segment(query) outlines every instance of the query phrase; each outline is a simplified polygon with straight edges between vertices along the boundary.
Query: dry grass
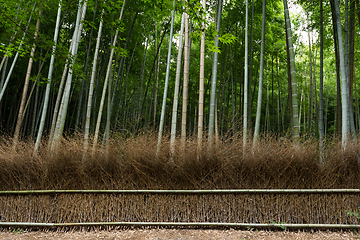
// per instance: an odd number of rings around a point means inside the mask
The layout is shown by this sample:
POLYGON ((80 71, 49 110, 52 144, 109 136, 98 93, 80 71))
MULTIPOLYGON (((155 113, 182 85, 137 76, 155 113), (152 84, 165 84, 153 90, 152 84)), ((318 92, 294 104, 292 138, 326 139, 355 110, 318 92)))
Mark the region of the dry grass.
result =
MULTIPOLYGON (((214 144, 211 157, 204 142, 204 151, 197 152, 197 139, 187 141, 182 151, 178 145, 177 150, 170 161, 169 142, 163 141, 160 156, 156 156, 157 137, 148 133, 134 137, 116 138, 111 140, 108 154, 102 148, 93 154, 89 152, 84 160, 82 141, 71 138, 64 139, 56 153, 49 152, 46 146, 42 146, 37 155, 33 156, 33 145, 32 141, 20 143, 16 151, 12 151, 12 139, 3 139, 0 144, 0 190, 61 189, 229 189, 316 188, 360 188, 360 176, 357 155, 360 145, 353 145, 344 153, 337 141, 329 141, 326 147, 324 167, 318 164, 319 155, 316 141, 310 140, 296 146, 288 139, 279 139, 269 136, 263 138, 253 151, 249 142, 248 149, 243 149, 241 136, 232 137, 214 144)), ((355 194, 322 195, 318 194, 308 195, 293 194, 289 195, 230 194, 218 195, 141 195, 111 194, 75 195, 66 194, 60 195, 0 196, 0 221, 65 222, 128 221, 193 221, 266 223, 270 221, 292 223, 329 223, 358 224, 358 219, 347 215, 345 211, 356 211, 359 204, 359 196, 355 194)))
POLYGON ((197 139, 186 141, 186 146, 182 151, 178 145, 177 150, 170 161, 169 141, 163 141, 160 155, 156 156, 157 137, 148 133, 134 137, 122 138, 115 138, 111 140, 108 154, 101 148, 94 154, 88 153, 85 160, 82 141, 71 138, 63 139, 57 153, 48 152, 47 146, 42 145, 37 156, 33 156, 33 143, 30 141, 19 143, 16 152, 12 150, 12 139, 2 139, 0 143, 0 190, 41 189, 212 189, 237 188, 241 189, 256 188, 359 188, 360 178, 357 155, 360 145, 353 145, 344 153, 337 141, 329 141, 325 151, 325 163, 323 167, 319 166, 318 142, 310 140, 295 146, 290 140, 267 137, 261 141, 255 149, 251 149, 250 142, 244 152, 242 144, 242 139, 238 136, 230 138, 225 141, 219 141, 213 146, 211 157, 207 150, 207 143, 204 142, 204 151, 198 153, 197 148, 197 139))

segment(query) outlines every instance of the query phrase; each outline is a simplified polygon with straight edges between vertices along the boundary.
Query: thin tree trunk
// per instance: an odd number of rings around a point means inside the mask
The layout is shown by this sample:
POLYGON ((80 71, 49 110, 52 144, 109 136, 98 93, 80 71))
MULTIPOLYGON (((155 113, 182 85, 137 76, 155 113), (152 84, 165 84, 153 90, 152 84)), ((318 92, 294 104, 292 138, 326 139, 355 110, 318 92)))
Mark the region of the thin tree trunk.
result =
POLYGON ((96 40, 96 44, 94 56, 92 69, 92 73, 90 83, 87 105, 86 118, 85 126, 84 141, 84 148, 86 154, 86 150, 87 151, 89 143, 90 122, 90 121, 92 105, 92 100, 93 96, 96 73, 96 71, 100 44, 101 34, 102 36, 103 18, 104 10, 102 10, 100 23, 99 25, 97 38, 96 40))
MULTIPOLYGON (((315 99, 315 104, 313 100, 313 107, 315 110, 315 121, 316 131, 314 132, 318 132, 318 114, 317 116, 318 110, 317 94, 316 79, 316 64, 317 58, 318 48, 316 48, 314 60, 313 75, 312 79, 313 79, 314 92, 313 96, 315 99)), ((313 117, 314 116, 310 117, 313 118, 313 117)))
MULTIPOLYGON (((221 127, 222 125, 221 132, 221 138, 226 131, 227 133, 227 129, 224 123, 225 117, 226 112, 227 114, 227 102, 229 98, 228 97, 228 92, 230 76, 229 74, 225 83, 224 90, 225 93, 222 95, 224 95, 224 99, 222 103, 221 102, 222 107, 221 114, 221 127)), ((225 78, 224 79, 225 81, 225 78)))
MULTIPOLYGON (((299 108, 299 118, 301 123, 301 119, 302 110, 303 106, 305 109, 305 105, 303 101, 304 95, 303 90, 302 88, 301 92, 299 108)), ((301 134, 301 124, 299 126, 299 131, 301 134)), ((305 129, 305 125, 303 128, 305 129)))
POLYGON ((260 64, 259 83, 258 94, 258 98, 257 109, 255 127, 253 143, 253 148, 255 148, 256 147, 259 135, 260 125, 261 106, 262 104, 262 88, 263 82, 264 66, 264 62, 265 42, 265 37, 266 17, 266 0, 263 0, 262 24, 261 43, 260 64))
POLYGON ((171 155, 173 155, 175 151, 176 128, 177 122, 177 117, 178 99, 179 95, 180 77, 181 66, 182 58, 183 44, 184 24, 184 13, 182 16, 180 32, 179 41, 179 45, 177 61, 177 66, 175 84, 174 92, 174 96, 172 112, 171 130, 170 147, 170 151, 171 155))
MULTIPOLYGON (((198 151, 201 152, 202 148, 203 129, 204 117, 204 75, 205 55, 205 16, 203 16, 202 29, 201 39, 200 54, 200 66, 199 87, 199 98, 198 127, 198 151)), ((206 0, 202 0, 202 3, 203 11, 206 12, 206 0)))
MULTIPOLYGON (((84 77, 81 78, 82 80, 78 107, 75 119, 76 120, 75 125, 75 134, 78 134, 79 128, 79 123, 81 124, 83 121, 81 114, 83 106, 82 107, 83 99, 84 97, 86 100, 86 95, 87 89, 84 90, 86 84, 87 87, 88 85, 88 66, 91 47, 92 43, 92 39, 94 27, 92 25, 89 38, 89 44, 88 42, 86 57, 84 69, 84 77), (85 90, 85 95, 83 98, 84 92, 85 90)), ((98 2, 95 3, 95 8, 93 16, 93 22, 95 22, 95 19, 97 11, 97 6, 98 2)))
POLYGON ((335 119, 336 119, 336 134, 340 136, 341 130, 341 102, 341 96, 340 75, 340 68, 339 51, 339 47, 337 37, 337 32, 336 15, 335 11, 334 2, 335 1, 331 0, 330 3, 332 15, 333 31, 334 47, 335 51, 336 67, 336 82, 337 96, 336 101, 337 99, 335 119))
MULTIPOLYGON (((104 104, 107 87, 110 76, 112 65, 112 61, 116 44, 119 32, 119 30, 116 30, 115 36, 114 38, 111 46, 112 46, 109 59, 108 64, 106 75, 104 82, 103 90, 99 108, 98 115, 94 137, 93 148, 93 150, 96 150, 99 136, 100 125, 101 121, 104 104)), ((124 1, 122 9, 120 14, 119 21, 121 21, 123 14, 124 9, 125 1, 124 1)))
MULTIPOLYGON (((349 85, 350 79, 350 74, 349 55, 349 22, 348 17, 349 7, 348 0, 345 0, 345 21, 344 34, 344 38, 345 56, 345 63, 346 79, 348 83, 348 92, 350 88, 350 83, 349 85)), ((348 119, 349 122, 350 119, 348 119)), ((350 122, 347 123, 350 124, 350 122)), ((351 125, 347 126, 350 127, 350 126, 351 125)), ((349 110, 348 113, 349 115, 349 110)), ((349 116, 347 117, 349 118, 349 116)))
POLYGON ((185 13, 185 34, 184 55, 184 71, 183 88, 183 92, 182 113, 182 117, 181 138, 181 146, 183 147, 185 146, 186 136, 186 128, 187 108, 188 87, 189 69, 189 17, 187 13, 185 13))
MULTIPOLYGON (((214 133, 215 123, 215 113, 216 95, 217 75, 218 53, 216 50, 213 55, 212 74, 211 86, 210 103, 209 124, 209 143, 208 141, 209 146, 209 150, 213 149, 212 148, 213 137, 214 133)), ((215 48, 218 48, 219 44, 219 39, 221 19, 223 1, 219 0, 218 5, 217 11, 216 26, 216 31, 217 33, 215 37, 214 44, 215 48)))
POLYGON ((349 81, 350 93, 350 102, 352 107, 353 105, 353 94, 354 66, 354 56, 355 28, 355 0, 350 0, 350 19, 349 26, 350 24, 349 30, 350 28, 349 35, 349 62, 350 68, 349 66, 350 72, 349 77, 350 77, 349 81))
POLYGON ((351 121, 352 133, 353 137, 356 138, 356 128, 355 124, 356 120, 355 121, 356 116, 354 116, 353 107, 353 95, 354 77, 355 73, 354 72, 354 52, 355 32, 355 0, 351 0, 350 3, 350 27, 349 48, 350 46, 349 55, 349 63, 350 67, 349 72, 350 70, 349 79, 349 93, 350 111, 352 114, 351 118, 352 122, 351 121))
POLYGON ((155 71, 156 63, 157 56, 158 56, 160 52, 160 48, 162 44, 164 37, 167 31, 163 31, 163 35, 162 36, 159 44, 158 45, 156 56, 155 56, 152 67, 149 74, 148 80, 146 86, 145 95, 144 93, 143 101, 141 107, 142 105, 142 112, 143 110, 145 105, 145 101, 147 98, 148 91, 150 84, 150 80, 151 82, 153 72, 155 71))
POLYGON ((71 58, 74 60, 69 65, 69 70, 68 74, 62 102, 54 133, 54 136, 52 140, 52 149, 54 150, 57 146, 57 142, 59 142, 61 138, 63 131, 65 123, 67 113, 68 105, 70 99, 71 87, 73 72, 72 65, 73 67, 78 48, 78 44, 80 40, 82 27, 82 21, 85 17, 87 5, 86 1, 83 3, 79 0, 78 12, 76 22, 74 34, 74 41, 72 44, 71 58))
POLYGON ((323 108, 323 2, 324 1, 320 0, 320 76, 319 97, 319 147, 320 157, 319 161, 322 166, 324 161, 323 150, 324 130, 323 108))
POLYGON ((352 101, 350 97, 351 96, 352 88, 351 84, 352 80, 350 78, 350 46, 349 42, 351 41, 351 37, 349 37, 349 29, 348 12, 349 6, 348 0, 345 0, 345 36, 344 34, 345 40, 345 67, 346 77, 347 87, 348 103, 347 101, 348 107, 347 116, 348 120, 347 121, 349 132, 350 132, 353 139, 356 139, 356 133, 355 129, 353 112, 352 107, 352 101))
POLYGON ((148 50, 150 34, 149 35, 147 39, 145 47, 144 58, 143 63, 141 68, 140 83, 139 89, 138 92, 137 112, 137 116, 136 116, 138 120, 137 123, 138 126, 139 124, 139 122, 142 117, 141 115, 143 114, 141 110, 142 110, 140 104, 142 101, 143 87, 144 71, 146 62, 147 50, 148 50))
MULTIPOLYGON (((165 115, 166 105, 168 86, 170 69, 171 59, 171 51, 173 34, 174 20, 174 16, 175 12, 173 8, 171 14, 172 14, 171 19, 171 24, 169 42, 168 52, 166 73, 164 90, 162 106, 159 128, 158 138, 157 149, 156 155, 158 156, 160 149, 163 132, 165 115)), ((175 7, 175 0, 173 2, 173 7, 174 9, 175 7)))
POLYGON ((349 131, 347 118, 348 114, 348 96, 347 85, 346 74, 345 63, 344 48, 342 34, 340 13, 339 2, 338 0, 334 0, 334 6, 336 14, 335 16, 336 18, 337 32, 339 48, 340 63, 341 75, 341 84, 342 106, 342 146, 344 150, 346 148, 349 136, 349 131))
POLYGON ((299 141, 299 128, 298 107, 297 86, 296 76, 295 61, 295 56, 294 52, 292 35, 290 19, 288 6, 287 4, 287 0, 283 0, 284 4, 284 8, 286 25, 287 36, 287 40, 289 47, 290 67, 291 71, 291 75, 292 97, 293 114, 294 132, 294 139, 297 144, 299 141))
MULTIPOLYGON (((223 55, 223 59, 221 64, 222 66, 220 77, 219 88, 216 99, 216 107, 219 107, 220 105, 220 118, 221 120, 224 113, 224 105, 225 101, 224 100, 225 96, 226 82, 226 77, 224 77, 224 72, 226 72, 227 58, 227 45, 225 45, 224 48, 224 50, 222 54, 223 55)), ((221 136, 224 128, 223 124, 221 124, 222 131, 221 132, 221 136)), ((216 120, 218 119, 216 118, 215 118, 216 120)))
MULTIPOLYGON (((111 73, 115 72, 111 66, 110 71, 110 73, 108 87, 107 112, 107 125, 109 126, 105 131, 104 135, 103 136, 102 147, 106 146, 105 147, 106 155, 107 156, 109 152, 109 147, 110 131, 110 127, 111 109, 111 96, 112 82, 114 78, 114 75, 111 73)), ((116 67, 116 64, 115 65, 116 67)))
MULTIPOLYGON (((310 92, 309 101, 309 112, 308 125, 308 129, 310 133, 311 131, 312 124, 313 106, 313 83, 312 64, 312 57, 311 46, 312 44, 310 34, 310 26, 308 26, 308 32, 309 50, 309 67, 310 71, 309 75, 310 79, 310 89, 309 94, 310 92)), ((309 23, 309 18, 307 15, 308 21, 309 23)))
MULTIPOLYGON (((247 123, 248 121, 248 128, 251 125, 252 121, 251 117, 252 109, 254 98, 255 95, 251 95, 251 88, 253 76, 253 70, 252 72, 253 66, 253 62, 252 64, 253 56, 253 36, 254 16, 254 0, 252 0, 252 4, 250 30, 249 53, 248 62, 248 108, 248 118, 247 123)), ((254 83, 254 90, 256 87, 256 83, 254 83)))
MULTIPOLYGON (((356 103, 356 109, 358 110, 356 110, 358 117, 358 130, 360 133, 360 122, 359 105, 360 104, 356 103)), ((359 0, 356 0, 357 10, 359 24, 360 26, 360 5, 359 0)), ((356 97, 356 101, 358 101, 357 95, 354 97, 356 97)), ((356 81, 355 83, 355 88, 356 86, 356 81)), ((355 92, 356 94, 356 89, 355 92)))
POLYGON ((270 119, 271 125, 271 131, 273 132, 275 129, 275 120, 274 116, 275 114, 274 109, 275 111, 274 96, 274 59, 272 54, 271 59, 271 107, 272 105, 271 112, 271 121, 270 119))
MULTIPOLYGON (((282 101, 281 94, 280 85, 279 68, 279 60, 277 57, 277 76, 278 82, 277 80, 278 86, 279 103, 279 107, 280 123, 279 133, 283 131, 284 131, 284 113, 282 101)), ((300 116, 299 119, 301 119, 300 116)), ((300 132, 300 127, 299 130, 300 132)))
MULTIPOLYGON (((51 144, 53 140, 54 134, 56 129, 56 125, 59 114, 60 109, 60 104, 62 104, 63 103, 59 101, 61 100, 62 101, 63 90, 65 82, 65 78, 67 74, 69 66, 69 57, 66 61, 63 72, 59 87, 54 109, 53 114, 53 116, 51 124, 49 140, 49 144, 51 144)), ((71 55, 73 48, 74 44, 72 43, 76 42, 76 39, 80 37, 81 31, 75 32, 77 31, 74 31, 73 35, 69 49, 69 56, 71 55), (77 34, 77 35, 74 34, 78 33, 77 34)), ((75 52, 77 51, 76 49, 75 52)))
POLYGON ((248 0, 246 0, 246 14, 245 33, 245 63, 244 72, 245 70, 244 79, 244 106, 243 125, 243 147, 245 150, 247 139, 248 117, 247 114, 248 116, 248 0))
MULTIPOLYGON (((34 84, 36 84, 36 90, 33 109, 32 121, 31 130, 31 136, 33 140, 35 139, 35 135, 36 121, 37 112, 38 108, 39 96, 39 84, 38 86, 35 82, 34 84)), ((41 63, 40 64, 41 66, 41 63)))
POLYGON ((232 136, 235 136, 236 132, 236 99, 236 93, 237 91, 236 86, 237 86, 235 81, 235 92, 234 89, 234 81, 233 70, 231 68, 231 97, 232 103, 231 101, 232 107, 232 124, 231 122, 232 126, 232 136))
MULTIPOLYGON (((359 131, 360 129, 360 120, 359 113, 360 115, 359 110, 359 104, 357 90, 357 86, 356 82, 354 82, 354 86, 355 100, 355 111, 356 115, 355 113, 357 127, 357 131, 359 131)), ((355 73, 354 76, 355 78, 355 73)))
MULTIPOLYGON (((288 103, 289 108, 290 120, 290 127, 291 135, 294 136, 294 124, 293 113, 292 94, 291 75, 290 63, 289 44, 287 40, 286 42, 287 60, 287 73, 288 91, 288 99, 289 105, 288 103)), ((288 37, 288 33, 286 30, 286 40, 288 37)), ((286 27, 286 22, 285 24, 285 29, 286 27)), ((300 120, 301 122, 301 119, 300 120)))
POLYGON ((327 119, 328 105, 328 101, 329 101, 327 96, 326 95, 325 102, 324 117, 324 135, 326 135, 328 130, 327 125, 327 119))
MULTIPOLYGON (((58 91, 57 98, 55 102, 55 106, 54 108, 52 121, 50 130, 49 143, 51 143, 55 130, 57 117, 58 117, 60 102, 64 86, 65 82, 65 78, 68 70, 68 62, 66 62, 64 68, 58 91)), ((71 54, 72 45, 71 45, 69 50, 71 54)), ((73 38, 72 42, 74 40, 74 36, 73 38)))
MULTIPOLYGON (((21 126, 23 121, 24 109, 27 96, 27 93, 30 79, 33 62, 33 59, 35 54, 36 44, 34 43, 30 53, 30 57, 28 63, 24 86, 22 96, 19 110, 18 114, 17 123, 15 129, 13 141, 14 141, 14 149, 15 149, 19 139, 20 131, 21 126)), ((36 25, 36 29, 34 35, 34 40, 38 39, 37 38, 40 25, 40 22, 41 10, 39 10, 39 17, 37 20, 36 25)))
MULTIPOLYGON (((112 96, 110 106, 110 113, 109 117, 111 118, 114 105, 119 82, 119 78, 120 80, 120 88, 121 88, 123 81, 124 72, 125 66, 126 57, 122 57, 120 63, 119 69, 117 73, 117 78, 115 83, 113 93, 112 91, 112 96)), ((139 13, 139 11, 137 11, 133 19, 130 29, 128 33, 126 42, 125 47, 124 49, 127 50, 129 41, 130 41, 130 37, 136 20, 139 13)), ((105 129, 105 136, 108 137, 109 137, 110 127, 110 121, 107 121, 107 123, 105 129)), ((122 10, 121 10, 123 13, 125 6, 125 0, 123 3, 122 10)), ((122 15, 124 14, 122 13, 121 13, 122 15)), ((121 16, 121 18, 120 21, 122 18, 121 16)), ((145 57, 146 59, 146 54, 145 57)))
POLYGON ((269 105, 269 86, 267 83, 266 96, 266 105, 265 122, 265 129, 266 133, 269 133, 270 123, 269 105))
POLYGON ((45 93, 44 100, 41 117, 40 124, 35 144, 34 149, 34 154, 37 153, 39 147, 43 132, 44 129, 47 112, 49 101, 50 92, 52 77, 54 67, 55 55, 56 48, 58 36, 59 35, 60 23, 61 10, 62 6, 62 1, 60 1, 58 7, 56 23, 54 35, 54 45, 52 48, 52 53, 50 61, 50 65, 47 78, 48 80, 45 93))
MULTIPOLYGON (((158 100, 158 94, 159 76, 160 62, 160 58, 161 54, 160 53, 161 50, 160 45, 158 50, 157 45, 157 22, 155 19, 155 54, 154 59, 156 59, 155 68, 155 83, 153 95, 154 100, 153 105, 153 126, 155 131, 156 121, 157 106, 158 100), (158 55, 158 51, 159 49, 159 53, 158 55)), ((161 30, 160 31, 161 33, 161 30)), ((165 30, 164 31, 165 33, 165 30)))
POLYGON ((3 67, 2 71, 3 70, 2 72, 0 84, 0 91, 2 90, 4 83, 5 80, 7 67, 8 63, 9 57, 5 57, 4 69, 3 67))
MULTIPOLYGON (((117 106, 121 106, 124 110, 126 107, 126 99, 127 85, 125 85, 125 89, 121 86, 122 91, 120 95, 121 97, 119 98, 117 106), (122 104, 122 98, 124 98, 124 104, 122 104)), ((125 77, 125 82, 127 82, 130 70, 132 64, 135 51, 136 50, 137 42, 136 42, 134 47, 133 50, 129 63, 127 67, 126 78, 125 77)), ((118 120, 120 109, 120 107, 118 107, 115 115, 116 117, 114 129, 116 130, 116 128, 118 120)), ((125 66, 125 61, 124 64, 125 66)))

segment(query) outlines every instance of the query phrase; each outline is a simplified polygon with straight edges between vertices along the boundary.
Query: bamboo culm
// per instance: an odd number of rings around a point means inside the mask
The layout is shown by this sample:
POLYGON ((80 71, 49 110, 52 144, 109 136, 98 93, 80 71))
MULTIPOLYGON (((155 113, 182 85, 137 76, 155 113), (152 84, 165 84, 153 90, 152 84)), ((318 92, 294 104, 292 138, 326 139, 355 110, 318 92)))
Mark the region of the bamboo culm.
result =
POLYGON ((60 141, 64 128, 68 105, 70 98, 71 87, 73 72, 72 65, 73 67, 76 56, 78 48, 79 40, 80 40, 83 21, 82 21, 85 17, 86 9, 87 7, 86 0, 83 4, 81 0, 79 2, 78 11, 75 28, 74 35, 74 41, 72 42, 71 59, 69 66, 68 74, 60 109, 54 131, 54 134, 51 145, 52 151, 57 147, 57 143, 60 141))
POLYGON ((247 128, 248 122, 247 124, 248 116, 248 70, 249 70, 248 67, 248 0, 246 0, 246 14, 245 33, 245 57, 244 76, 244 106, 243 125, 243 148, 247 147, 246 146, 247 136, 247 128))
POLYGON ((93 96, 94 88, 96 73, 98 58, 99 49, 100 45, 100 41, 102 33, 103 22, 103 18, 104 10, 102 10, 100 23, 99 24, 98 33, 96 41, 96 45, 94 55, 90 84, 88 97, 86 113, 85 131, 84 134, 84 149, 86 154, 86 150, 87 151, 89 143, 90 122, 92 104, 92 100, 93 96))
MULTIPOLYGON (((215 115, 216 95, 217 75, 218 55, 218 51, 214 51, 213 55, 212 72, 211 86, 210 101, 209 123, 208 137, 209 137, 208 145, 209 150, 212 149, 212 146, 216 117, 215 115)), ((223 1, 219 0, 218 5, 216 23, 216 33, 214 41, 215 48, 218 48, 219 44, 219 39, 221 20, 222 7, 223 1)))
MULTIPOLYGON (((161 144, 163 132, 165 117, 166 104, 168 88, 169 78, 171 59, 172 40, 173 36, 174 20, 175 11, 173 10, 172 9, 171 16, 171 24, 169 42, 168 52, 167 61, 167 66, 166 71, 165 82, 163 98, 161 113, 159 126, 158 139, 156 155, 158 156, 160 151, 161 144)), ((175 8, 175 0, 173 2, 173 8, 175 8)))
POLYGON ((52 49, 52 53, 50 61, 50 65, 47 78, 48 80, 46 87, 45 95, 44 99, 44 103, 41 116, 40 124, 36 140, 34 150, 35 154, 38 150, 42 136, 46 118, 49 101, 51 83, 53 70, 54 68, 55 54, 57 41, 59 33, 60 25, 60 19, 61 13, 62 1, 59 2, 55 29, 54 36, 54 45, 52 49))
MULTIPOLYGON (((203 129, 204 117, 204 79, 205 51, 205 22, 204 24, 205 19, 203 19, 202 26, 201 42, 200 53, 200 66, 199 87, 199 94, 198 125, 198 148, 199 152, 201 151, 202 147, 203 129)), ((202 3, 203 11, 206 12, 206 0, 203 0, 202 3)))
MULTIPOLYGON (((25 111, 24 111, 27 94, 28 89, 29 85, 31 72, 33 64, 33 60, 35 55, 36 44, 34 42, 31 50, 26 73, 24 86, 21 100, 20 107, 18 112, 18 116, 14 134, 13 139, 13 145, 15 150, 17 143, 20 136, 20 130, 23 120, 23 118, 25 111)), ((37 20, 36 25, 36 29, 34 35, 34 40, 36 40, 38 35, 38 31, 40 26, 40 17, 37 20)), ((39 10, 39 16, 42 16, 41 15, 41 10, 39 10)))
MULTIPOLYGON (((107 86, 110 75, 110 69, 112 66, 112 61, 114 53, 114 48, 116 44, 119 32, 119 30, 116 30, 115 36, 113 42, 111 46, 113 47, 111 50, 109 59, 108 64, 106 75, 104 82, 104 85, 98 113, 98 117, 97 119, 95 133, 94 135, 93 150, 95 150, 97 146, 97 141, 98 141, 100 125, 102 114, 105 98, 107 86)), ((125 1, 124 1, 122 9, 120 14, 119 21, 121 21, 123 14, 124 9, 125 1)))
POLYGON ((341 93, 342 99, 341 97, 342 105, 342 147, 345 151, 346 148, 349 136, 349 131, 347 118, 348 114, 348 96, 346 74, 345 64, 344 47, 342 35, 342 31, 340 13, 339 2, 338 0, 334 0, 335 15, 337 28, 337 32, 339 51, 340 64, 341 76, 341 93))
POLYGON ((188 89, 189 69, 189 17, 187 13, 185 13, 185 34, 184 55, 184 69, 183 90, 183 94, 182 111, 182 115, 181 136, 181 146, 184 147, 186 139, 186 127, 187 107, 188 89))
POLYGON ((296 143, 298 143, 300 138, 299 133, 299 123, 298 108, 297 83, 296 78, 295 57, 293 45, 293 42, 291 26, 289 12, 287 1, 288 0, 283 0, 284 6, 285 18, 286 24, 287 40, 289 48, 290 68, 291 74, 291 78, 292 100, 293 117, 294 135, 294 139, 296 143))
POLYGON ((322 166, 324 160, 323 151, 324 130, 324 121, 323 114, 324 116, 323 107, 323 77, 324 79, 323 70, 323 0, 320 0, 320 76, 319 97, 319 124, 319 153, 320 157, 319 162, 322 166))
POLYGON ((175 82, 174 95, 173 102, 172 115, 171 128, 170 149, 171 155, 173 155, 175 151, 176 128, 177 122, 177 117, 178 99, 179 95, 180 79, 181 64, 183 47, 184 24, 184 20, 185 14, 186 13, 182 14, 181 24, 179 40, 179 44, 177 60, 177 66, 175 82))
POLYGON ((262 102, 262 87, 263 83, 264 67, 264 62, 265 42, 265 34, 266 14, 266 0, 263 0, 263 8, 262 27, 261 44, 260 63, 259 84, 258 94, 258 98, 257 109, 255 127, 253 144, 253 148, 255 148, 256 147, 259 135, 260 125, 261 106, 262 102))

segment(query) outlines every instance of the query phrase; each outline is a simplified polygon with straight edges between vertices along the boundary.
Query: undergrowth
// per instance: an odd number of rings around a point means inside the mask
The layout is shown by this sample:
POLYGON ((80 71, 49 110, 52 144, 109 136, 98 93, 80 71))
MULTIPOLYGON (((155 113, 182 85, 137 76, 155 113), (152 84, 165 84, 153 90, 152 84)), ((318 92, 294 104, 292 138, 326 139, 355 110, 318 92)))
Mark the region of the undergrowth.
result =
POLYGON ((250 140, 244 150, 241 136, 229 137, 222 141, 218 139, 209 152, 207 142, 203 142, 202 151, 198 150, 197 139, 187 140, 185 147, 181 148, 178 143, 175 152, 171 157, 168 140, 163 141, 160 153, 156 155, 157 138, 154 134, 147 133, 140 135, 123 138, 119 137, 111 139, 108 153, 101 146, 94 154, 90 150, 84 159, 83 145, 82 140, 71 137, 64 138, 56 152, 50 152, 46 144, 42 145, 37 155, 33 154, 34 141, 22 141, 14 151, 11 138, 1 138, 0 143, 0 190, 43 189, 239 189, 262 188, 266 189, 279 188, 359 188, 360 178, 358 160, 358 152, 360 145, 353 144, 344 152, 341 148, 340 142, 335 139, 328 140, 324 150, 324 164, 320 167, 319 160, 318 142, 314 140, 308 140, 296 145, 291 140, 269 136, 264 137, 259 142, 256 148, 252 149, 250 140))

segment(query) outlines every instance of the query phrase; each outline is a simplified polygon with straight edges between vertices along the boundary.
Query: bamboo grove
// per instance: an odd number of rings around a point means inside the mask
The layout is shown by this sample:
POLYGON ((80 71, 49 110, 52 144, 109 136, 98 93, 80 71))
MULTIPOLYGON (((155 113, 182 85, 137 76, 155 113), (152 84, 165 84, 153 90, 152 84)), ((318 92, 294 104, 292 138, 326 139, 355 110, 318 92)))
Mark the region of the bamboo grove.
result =
POLYGON ((182 148, 189 137, 197 138, 198 148, 202 148, 203 139, 207 139, 210 146, 216 142, 212 140, 240 134, 246 147, 251 137, 254 148, 263 133, 272 134, 278 137, 293 138, 295 142, 311 137, 320 138, 320 151, 326 136, 337 136, 341 138, 343 148, 356 139, 360 123, 358 95, 359 88, 356 84, 360 19, 359 0, 306 1, 252 0, 201 1, 189 0, 109 0, 105 1, 89 0, 54 0, 40 1, 0 0, 0 121, 1 135, 12 137, 14 150, 21 139, 29 139, 35 142, 35 153, 42 143, 55 151, 64 134, 83 140, 83 150, 96 149, 100 146, 106 147, 112 136, 132 136, 148 130, 157 134, 158 152, 166 132, 170 137, 170 153, 175 151, 176 139, 180 140, 182 148))

